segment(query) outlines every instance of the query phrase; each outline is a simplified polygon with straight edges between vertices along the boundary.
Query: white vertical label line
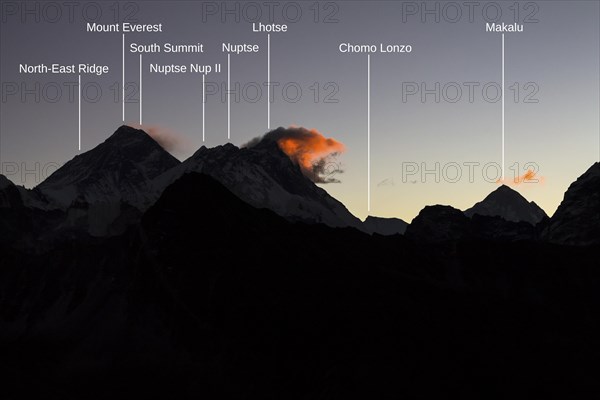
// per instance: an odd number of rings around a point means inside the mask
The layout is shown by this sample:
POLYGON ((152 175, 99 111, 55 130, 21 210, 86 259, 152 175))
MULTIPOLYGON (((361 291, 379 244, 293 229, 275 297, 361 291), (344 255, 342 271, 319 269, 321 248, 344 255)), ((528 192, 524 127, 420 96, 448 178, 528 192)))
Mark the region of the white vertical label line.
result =
POLYGON ((125 119, 125 67, 125 34, 122 34, 122 120, 124 123, 125 119))
POLYGON ((143 122, 142 116, 143 116, 142 112, 143 106, 143 96, 142 69, 142 54, 139 55, 140 60, 139 71, 139 83, 140 81, 139 94, 140 97, 139 102, 140 100, 139 107, 139 124, 142 125, 142 120, 143 122))
POLYGON ((230 139, 231 137, 231 99, 230 101, 231 94, 231 90, 230 69, 231 69, 230 64, 231 66, 230 59, 230 54, 228 54, 227 57, 228 68, 227 77, 227 102, 228 112, 227 110, 228 119, 227 138, 230 139))
POLYGON ((501 167, 502 173, 502 181, 505 182, 505 42, 504 33, 502 33, 502 76, 501 80, 502 80, 501 86, 502 114, 502 169, 501 167))
POLYGON ((78 75, 78 149, 80 152, 81 148, 81 75, 78 75))
POLYGON ((370 83, 370 74, 371 76, 370 67, 370 53, 367 56, 367 211, 370 212, 371 210, 371 162, 370 158, 371 154, 370 143, 370 129, 371 125, 370 116, 370 90, 371 92, 370 83))
POLYGON ((202 77, 202 140, 204 143, 205 139, 205 104, 206 100, 205 93, 205 74, 203 74, 202 77))
POLYGON ((270 129, 270 123, 271 119, 270 114, 270 101, 271 103, 270 94, 270 34, 268 34, 267 37, 267 92, 268 90, 267 97, 267 129, 270 129))

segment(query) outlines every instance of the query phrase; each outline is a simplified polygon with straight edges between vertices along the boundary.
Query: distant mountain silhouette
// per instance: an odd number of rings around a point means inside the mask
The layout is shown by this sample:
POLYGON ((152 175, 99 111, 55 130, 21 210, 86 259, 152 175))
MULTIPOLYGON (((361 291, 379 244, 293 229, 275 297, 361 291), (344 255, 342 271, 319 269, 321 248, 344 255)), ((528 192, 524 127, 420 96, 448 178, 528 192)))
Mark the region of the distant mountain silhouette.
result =
POLYGON ((6 177, 0 176, 0 208, 4 208, 5 222, 13 218, 6 231, 14 231, 14 224, 19 218, 28 231, 25 242, 43 244, 38 238, 69 236, 71 232, 84 231, 94 236, 119 235, 139 221, 144 211, 154 203, 168 186, 186 173, 199 172, 211 176, 253 207, 269 209, 293 222, 320 223, 333 227, 353 227, 366 232, 390 235, 405 233, 417 241, 432 242, 454 241, 469 238, 509 241, 528 240, 548 240, 554 243, 583 245, 597 243, 598 234, 596 220, 598 163, 572 185, 551 222, 537 205, 506 186, 501 186, 483 200, 464 212, 472 220, 466 221, 451 207, 434 206, 424 208, 409 226, 400 219, 369 216, 363 223, 352 215, 345 206, 313 183, 280 149, 274 140, 260 140, 250 148, 239 148, 231 144, 209 148, 203 147, 181 164, 142 130, 122 126, 103 143, 68 162, 32 191, 13 185, 6 177), (522 223, 538 226, 533 230, 522 223))
POLYGON ((143 210, 151 204, 153 199, 149 197, 152 192, 152 180, 166 171, 178 165, 180 162, 163 149, 158 143, 142 130, 132 128, 128 126, 122 126, 104 142, 93 149, 77 156, 65 164, 36 187, 49 201, 67 209, 77 198, 90 204, 101 203, 107 204, 125 202, 143 210))
POLYGON ((267 208, 292 221, 299 221, 311 223, 321 223, 333 227, 354 227, 362 230, 362 222, 349 212, 344 205, 303 175, 299 167, 291 161, 289 157, 282 152, 275 141, 264 140, 250 148, 239 148, 232 144, 228 144, 211 148, 202 147, 187 160, 163 174, 155 180, 155 186, 159 188, 159 192, 187 172, 200 172, 211 176, 230 190, 242 200, 258 208, 267 208))
POLYGON ((4 176, 0 174, 0 241, 6 243, 11 243, 22 233, 19 231, 26 231, 29 225, 30 225, 24 215, 25 210, 21 196, 16 186, 4 176))
POLYGON ((573 245, 587 245, 600 244, 600 163, 596 163, 570 185, 564 196, 563 200, 550 220, 549 224, 544 233, 544 238, 554 243, 573 245))
POLYGON ((528 202, 521 194, 505 185, 502 185, 490 194, 482 201, 477 203, 471 208, 463 212, 469 217, 478 214, 484 216, 496 216, 501 217, 508 221, 515 222, 526 222, 535 225, 548 216, 535 202, 528 202))
MULTIPOLYGON (((178 165, 180 162, 163 149, 158 143, 142 130, 121 126, 105 141, 91 150, 78 155, 57 170, 33 190, 20 189, 22 198, 29 209, 41 211, 62 210, 64 213, 60 221, 56 220, 55 212, 51 214, 54 236, 69 235, 71 231, 84 231, 96 236, 114 235, 123 232, 126 228, 139 220, 141 213, 155 201, 152 180, 162 173, 178 165)), ((36 232, 45 235, 51 232, 36 232)))
POLYGON ((363 222, 363 226, 365 231, 372 234, 375 233, 382 235, 387 235, 404 234, 408 225, 409 224, 401 219, 397 218, 388 218, 369 216, 363 222))
POLYGON ((4 175, 0 175, 0 208, 17 208, 23 206, 23 202, 19 191, 15 185, 8 179, 4 175))
MULTIPOLYGON (((264 140, 251 148, 238 148, 232 144, 228 144, 209 149, 204 146, 182 164, 143 131, 122 125, 111 137, 93 149, 75 157, 60 168, 33 190, 18 188, 22 202, 28 207, 43 210, 62 209, 66 214, 53 230, 62 234, 66 231, 83 230, 95 236, 116 235, 138 221, 142 212, 155 202, 166 187, 186 172, 199 171, 210 175, 222 183, 243 200, 256 207, 270 209, 289 220, 324 224, 335 227, 352 227, 363 229, 361 221, 350 213, 344 205, 303 175, 299 168, 279 148, 275 141, 264 140)), ((6 197, 10 191, 12 202, 17 201, 18 197, 14 189, 6 189, 6 197)))

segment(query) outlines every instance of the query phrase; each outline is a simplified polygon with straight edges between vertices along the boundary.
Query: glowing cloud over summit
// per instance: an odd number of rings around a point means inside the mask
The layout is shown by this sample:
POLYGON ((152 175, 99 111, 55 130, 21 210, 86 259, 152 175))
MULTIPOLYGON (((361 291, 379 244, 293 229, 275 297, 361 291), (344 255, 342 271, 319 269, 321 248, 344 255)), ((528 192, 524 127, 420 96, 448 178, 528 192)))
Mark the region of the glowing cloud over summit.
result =
POLYGON ((308 129, 301 127, 291 127, 286 129, 282 128, 277 129, 266 134, 261 138, 254 139, 245 146, 252 147, 263 141, 275 141, 279 147, 293 162, 299 166, 303 174, 312 180, 316 183, 325 183, 340 182, 331 175, 341 172, 339 165, 333 158, 345 151, 345 146, 340 142, 332 138, 328 138, 315 129, 308 129))

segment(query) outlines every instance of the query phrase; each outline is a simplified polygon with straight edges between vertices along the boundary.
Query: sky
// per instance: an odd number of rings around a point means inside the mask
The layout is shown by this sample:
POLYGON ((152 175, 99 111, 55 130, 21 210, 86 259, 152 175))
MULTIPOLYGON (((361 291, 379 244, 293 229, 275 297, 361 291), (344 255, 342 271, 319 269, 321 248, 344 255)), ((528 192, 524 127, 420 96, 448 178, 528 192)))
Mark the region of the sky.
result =
POLYGON ((331 160, 331 177, 340 182, 320 185, 361 218, 372 215, 412 220, 425 205, 446 204, 465 210, 496 188, 502 165, 502 33, 486 31, 486 22, 522 23, 524 32, 504 34, 504 168, 507 181, 534 168, 540 180, 512 186, 552 215, 570 184, 600 158, 600 29, 599 1, 477 2, 424 2, 361 1, 227 2, 158 1, 132 2, 81 2, 72 8, 63 2, 0 2, 0 80, 3 86, 0 107, 0 171, 14 182, 31 188, 72 157, 101 143, 122 124, 139 124, 139 54, 129 52, 129 44, 203 44, 204 52, 187 54, 147 53, 142 58, 143 125, 177 138, 172 154, 183 161, 202 145, 210 147, 230 142, 239 146, 277 126, 301 126, 315 130, 344 144, 345 152, 331 160), (105 75, 82 74, 81 147, 79 151, 78 74, 19 74, 19 64, 106 64, 110 71, 105 75), (125 38, 125 120, 122 115, 122 33, 86 32, 86 22, 162 24, 161 33, 126 33, 125 38), (164 75, 150 72, 150 64, 184 64, 221 65, 221 70, 204 76, 206 95, 203 142, 202 73, 164 75), (342 53, 339 48, 342 43, 410 45, 410 53, 342 53), (258 53, 230 54, 230 123, 227 103, 228 56, 222 50, 222 43, 259 45, 258 53), (287 24, 288 31, 270 33, 270 58, 266 32, 253 32, 253 22, 287 24), (269 71, 272 91, 269 111, 266 85, 269 71))

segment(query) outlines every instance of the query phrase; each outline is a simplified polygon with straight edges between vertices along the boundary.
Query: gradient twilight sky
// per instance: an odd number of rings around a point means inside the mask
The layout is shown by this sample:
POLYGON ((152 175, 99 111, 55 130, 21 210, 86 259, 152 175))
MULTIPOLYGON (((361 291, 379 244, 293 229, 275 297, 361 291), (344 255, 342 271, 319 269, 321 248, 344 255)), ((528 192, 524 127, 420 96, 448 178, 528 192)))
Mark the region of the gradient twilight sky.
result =
MULTIPOLYGON (((599 1, 474 2, 472 19, 466 2, 315 1, 273 2, 274 17, 271 22, 264 2, 194 2, 188 1, 104 2, 79 2, 71 16, 64 2, 15 2, 2 0, 0 19, 0 80, 3 84, 0 117, 0 160, 3 174, 19 185, 35 186, 47 172, 78 154, 78 97, 69 98, 70 86, 76 95, 77 75, 19 75, 19 64, 61 63, 65 64, 92 63, 108 65, 111 71, 105 77, 82 76, 83 88, 94 98, 98 86, 103 91, 98 101, 82 101, 82 152, 100 144, 122 123, 120 94, 121 74, 121 33, 86 33, 86 20, 110 24, 131 14, 140 23, 163 23, 163 33, 128 33, 125 39, 128 43, 204 44, 204 54, 145 54, 143 60, 143 103, 144 125, 157 126, 183 139, 174 155, 183 160, 202 144, 202 78, 201 74, 162 75, 149 73, 149 64, 222 63, 222 71, 205 76, 211 88, 216 85, 219 93, 206 95, 206 145, 210 147, 227 142, 227 101, 222 92, 227 81, 227 55, 220 50, 222 42, 259 44, 258 54, 231 54, 231 82, 246 88, 247 95, 231 102, 231 142, 238 146, 267 131, 267 34, 252 32, 252 23, 258 9, 263 15, 256 21, 288 24, 289 32, 271 34, 271 82, 277 82, 271 107, 271 127, 297 125, 313 128, 344 143, 348 151, 336 159, 344 173, 337 175, 343 183, 322 186, 362 219, 368 214, 412 219, 427 204, 447 204, 466 210, 498 186, 483 179, 483 165, 501 162, 501 102, 495 91, 501 81, 501 33, 485 32, 485 24, 501 12, 497 22, 514 23, 517 10, 519 23, 524 23, 524 33, 505 33, 505 127, 506 175, 512 177, 511 166, 518 162, 523 174, 525 163, 536 163, 544 183, 518 185, 517 190, 552 215, 569 185, 600 157, 600 58, 599 1), (411 44, 411 54, 371 54, 371 211, 367 212, 367 54, 340 54, 339 43, 370 44, 411 44), (439 81, 440 97, 405 94, 407 86, 434 88, 439 81), (405 176, 408 166, 424 166, 432 170, 440 163, 439 184, 434 174, 405 176), (475 163, 473 182, 469 181, 469 168, 463 163, 475 163), (462 177, 453 183, 457 165, 461 167, 462 177), (23 90, 37 87, 40 98, 23 90), (240 12, 221 15, 224 6, 240 12), (262 97, 255 99, 257 85, 263 88, 262 97), (423 10, 439 10, 439 19, 423 10), (469 98, 469 86, 474 87, 472 102, 469 98), (293 100, 300 86, 302 97, 293 100), (463 94, 455 102, 458 86, 463 94), (205 12, 216 7, 216 15, 205 12)), ((126 82, 139 83, 139 55, 126 52, 126 82)), ((138 94, 134 90, 126 106, 125 123, 138 123, 138 94)), ((487 171, 493 179, 497 173, 493 167, 487 171)))

